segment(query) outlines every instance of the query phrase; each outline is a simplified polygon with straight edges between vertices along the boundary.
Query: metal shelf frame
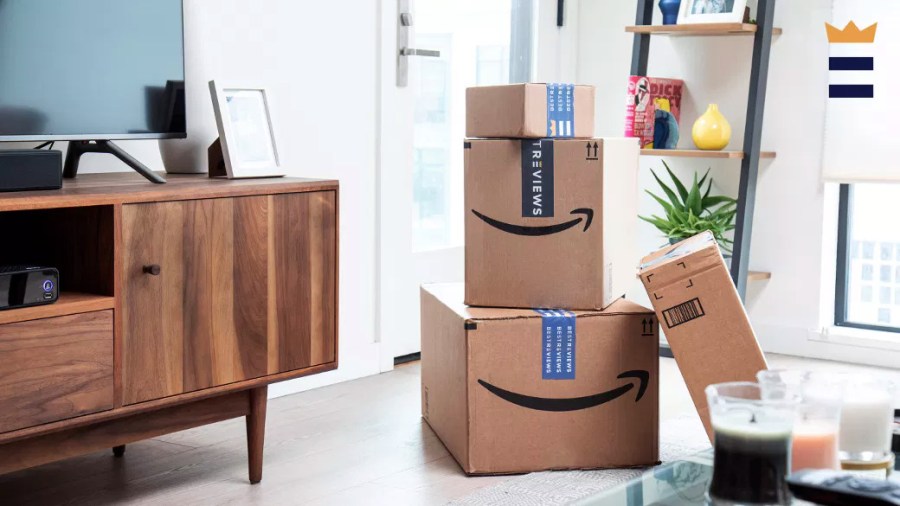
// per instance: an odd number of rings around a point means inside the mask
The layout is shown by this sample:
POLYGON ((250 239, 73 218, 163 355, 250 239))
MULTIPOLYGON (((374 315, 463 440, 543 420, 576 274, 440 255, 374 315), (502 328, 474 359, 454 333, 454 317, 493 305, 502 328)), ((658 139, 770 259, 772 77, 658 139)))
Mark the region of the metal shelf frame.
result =
MULTIPOLYGON (((749 266, 749 258, 758 173, 761 159, 761 138, 765 107, 771 45, 773 37, 773 22, 775 6, 775 0, 758 0, 757 17, 758 28, 753 34, 753 46, 750 81, 743 148, 745 155, 741 160, 741 167, 737 211, 734 234, 734 244, 731 265, 731 276, 742 299, 745 297, 748 280, 749 266)), ((651 33, 635 33, 633 45, 631 75, 646 76, 649 58, 651 33)), ((636 25, 652 25, 655 0, 637 0, 636 25)))

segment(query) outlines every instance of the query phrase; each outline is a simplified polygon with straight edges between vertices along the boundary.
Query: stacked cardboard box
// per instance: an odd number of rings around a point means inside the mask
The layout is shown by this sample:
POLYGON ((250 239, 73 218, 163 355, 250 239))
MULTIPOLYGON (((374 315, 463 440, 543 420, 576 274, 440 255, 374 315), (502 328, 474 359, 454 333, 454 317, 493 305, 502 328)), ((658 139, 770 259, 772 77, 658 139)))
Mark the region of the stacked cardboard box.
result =
POLYGON ((593 139, 594 89, 588 86, 526 84, 468 89, 467 96, 467 140, 465 144, 466 287, 437 285, 422 288, 422 408, 424 417, 467 473, 480 474, 525 472, 549 469, 594 468, 649 465, 658 462, 658 333, 653 311, 621 299, 633 279, 637 256, 634 232, 639 149, 637 139, 593 139))

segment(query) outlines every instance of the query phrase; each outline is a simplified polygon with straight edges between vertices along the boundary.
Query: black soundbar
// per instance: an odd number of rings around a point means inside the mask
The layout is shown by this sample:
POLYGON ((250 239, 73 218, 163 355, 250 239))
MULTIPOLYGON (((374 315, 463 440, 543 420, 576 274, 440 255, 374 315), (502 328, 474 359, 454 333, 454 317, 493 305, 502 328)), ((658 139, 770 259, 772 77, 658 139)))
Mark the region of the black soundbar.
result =
POLYGON ((60 151, 52 150, 24 149, 20 150, 0 150, 0 192, 60 189, 62 185, 62 156, 60 151))

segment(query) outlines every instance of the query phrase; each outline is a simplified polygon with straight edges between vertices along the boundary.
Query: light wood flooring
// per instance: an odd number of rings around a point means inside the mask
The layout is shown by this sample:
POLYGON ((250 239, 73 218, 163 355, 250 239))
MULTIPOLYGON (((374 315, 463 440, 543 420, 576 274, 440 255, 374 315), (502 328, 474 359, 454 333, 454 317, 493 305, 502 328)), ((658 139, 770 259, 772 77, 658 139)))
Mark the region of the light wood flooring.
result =
MULTIPOLYGON (((466 477, 420 416, 419 363, 399 367, 393 372, 271 400, 269 404, 263 483, 252 486, 247 483, 246 444, 243 419, 227 421, 127 446, 124 458, 114 458, 110 450, 10 474, 0 477, 0 505, 78 504, 83 505, 131 504, 190 505, 317 505, 440 504, 502 481, 509 477, 466 477)), ((661 420, 693 412, 692 403, 673 359, 661 359, 661 420)), ((770 355, 771 367, 847 368, 839 364, 770 355)))

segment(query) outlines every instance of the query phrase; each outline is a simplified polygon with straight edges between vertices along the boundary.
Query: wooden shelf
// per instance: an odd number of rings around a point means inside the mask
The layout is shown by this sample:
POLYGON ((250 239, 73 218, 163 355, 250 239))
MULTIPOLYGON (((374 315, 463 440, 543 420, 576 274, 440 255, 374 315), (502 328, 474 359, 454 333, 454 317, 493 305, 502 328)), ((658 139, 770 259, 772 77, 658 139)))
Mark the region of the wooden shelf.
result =
POLYGON ((750 271, 747 278, 748 282, 754 282, 767 280, 772 278, 772 273, 768 272, 754 271, 750 271))
MULTIPOLYGON (((752 35, 756 33, 758 27, 754 24, 740 23, 710 23, 708 24, 655 25, 638 25, 626 26, 625 30, 630 33, 641 34, 677 36, 718 36, 741 35, 752 35)), ((780 35, 782 32, 782 28, 773 28, 773 35, 780 35)))
MULTIPOLYGON (((641 156, 674 157, 705 158, 720 159, 743 159, 746 154, 742 151, 711 151, 692 149, 641 149, 641 156)), ((760 155, 762 159, 772 159, 776 157, 776 152, 761 152, 760 155)))
POLYGON ((88 312, 114 309, 115 297, 72 292, 61 292, 57 302, 51 304, 18 309, 12 309, 0 311, 0 324, 5 324, 88 312))

